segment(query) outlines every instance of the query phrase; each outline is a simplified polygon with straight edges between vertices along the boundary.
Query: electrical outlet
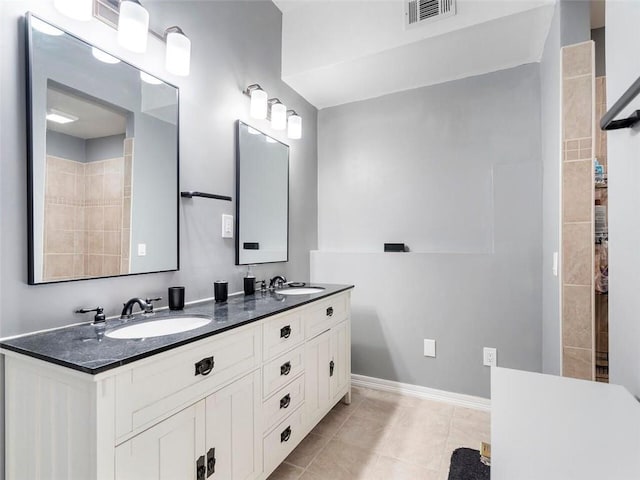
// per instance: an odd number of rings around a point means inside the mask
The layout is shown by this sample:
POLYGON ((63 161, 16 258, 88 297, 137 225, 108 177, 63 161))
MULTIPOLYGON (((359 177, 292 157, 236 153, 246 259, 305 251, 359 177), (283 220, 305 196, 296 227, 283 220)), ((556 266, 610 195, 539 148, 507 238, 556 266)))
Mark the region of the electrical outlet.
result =
POLYGON ((435 348, 436 348, 434 339, 424 339, 424 356, 430 357, 434 357, 436 356, 436 352, 435 348))
POLYGON ((484 347, 483 352, 483 365, 486 366, 493 367, 497 366, 497 349, 495 348, 484 347))
POLYGON ((146 256, 146 244, 144 243, 139 243, 137 246, 138 256, 146 256))

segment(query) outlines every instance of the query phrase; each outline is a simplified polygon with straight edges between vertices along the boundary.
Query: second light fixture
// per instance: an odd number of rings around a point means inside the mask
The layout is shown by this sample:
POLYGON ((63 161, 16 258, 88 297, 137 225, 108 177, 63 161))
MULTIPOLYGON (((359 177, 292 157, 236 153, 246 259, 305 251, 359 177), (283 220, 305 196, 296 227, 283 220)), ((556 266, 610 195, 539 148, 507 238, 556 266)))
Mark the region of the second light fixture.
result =
POLYGON ((257 119, 270 119, 271 127, 275 130, 282 130, 287 129, 287 136, 291 139, 300 139, 302 135, 302 118, 293 110, 287 110, 286 105, 281 102, 278 98, 273 98, 269 99, 265 90, 258 84, 252 84, 247 87, 243 93, 251 98, 250 108, 250 117, 257 119))

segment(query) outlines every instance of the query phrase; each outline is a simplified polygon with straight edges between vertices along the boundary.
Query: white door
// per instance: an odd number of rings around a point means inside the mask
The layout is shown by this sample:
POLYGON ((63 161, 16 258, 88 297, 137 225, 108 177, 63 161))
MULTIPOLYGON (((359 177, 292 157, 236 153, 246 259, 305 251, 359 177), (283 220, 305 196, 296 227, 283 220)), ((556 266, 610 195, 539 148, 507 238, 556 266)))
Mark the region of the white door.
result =
POLYGON ((326 331, 306 343, 305 348, 305 408, 306 416, 305 421, 307 424, 314 423, 319 417, 325 413, 330 401, 330 387, 329 383, 330 377, 330 331, 326 331))
POLYGON ((254 478, 262 472, 261 439, 262 419, 257 417, 260 413, 261 390, 260 374, 257 370, 206 398, 206 436, 207 480, 246 480, 254 478))
POLYGON ((350 343, 348 333, 348 322, 342 322, 331 329, 330 379, 330 399, 335 400, 337 395, 344 390, 349 380, 350 370, 348 353, 349 354, 350 343))
POLYGON ((181 411, 115 448, 115 480, 194 480, 198 478, 205 479, 202 475, 205 464, 204 454, 205 450, 205 402, 201 401, 181 411), (198 476, 198 467, 200 467, 200 476, 198 476))

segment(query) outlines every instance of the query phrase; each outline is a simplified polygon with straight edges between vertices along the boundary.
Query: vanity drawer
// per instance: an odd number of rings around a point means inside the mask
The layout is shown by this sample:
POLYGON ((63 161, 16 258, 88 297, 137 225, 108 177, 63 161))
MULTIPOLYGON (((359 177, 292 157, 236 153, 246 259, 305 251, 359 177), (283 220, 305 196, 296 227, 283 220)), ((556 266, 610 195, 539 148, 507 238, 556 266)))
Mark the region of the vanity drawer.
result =
POLYGON ((300 346, 294 350, 280 356, 265 365, 263 371, 263 393, 265 399, 284 386, 304 371, 304 347, 300 346))
POLYGON ((304 400, 304 374, 277 392, 271 397, 263 402, 263 408, 264 430, 266 432, 279 422, 291 412, 299 407, 304 400))
POLYGON ((299 312, 284 315, 265 321, 263 328, 263 351, 264 359, 268 360, 294 347, 304 340, 304 334, 302 316, 299 312))
POLYGON ((265 472, 270 472, 278 466, 291 452, 304 437, 302 417, 303 408, 299 408, 295 411, 275 428, 271 433, 264 437, 263 445, 264 457, 264 466, 265 472))
POLYGON ((306 338, 310 339, 325 331, 332 326, 346 319, 349 315, 348 300, 348 295, 342 294, 333 296, 326 300, 312 304, 307 311, 305 321, 306 338))
POLYGON ((216 387, 228 382, 259 365, 261 356, 261 330, 259 326, 232 331, 182 347, 147 361, 143 361, 137 366, 116 376, 116 439, 141 427, 148 426, 161 417, 174 412, 196 399, 214 391, 216 387))

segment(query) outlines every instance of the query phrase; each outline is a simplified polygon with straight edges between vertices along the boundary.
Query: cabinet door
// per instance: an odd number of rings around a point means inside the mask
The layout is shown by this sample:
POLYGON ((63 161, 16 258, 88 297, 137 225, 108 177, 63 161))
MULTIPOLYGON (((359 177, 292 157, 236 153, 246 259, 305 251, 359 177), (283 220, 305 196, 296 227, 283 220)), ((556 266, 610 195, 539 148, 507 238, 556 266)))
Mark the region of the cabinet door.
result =
POLYGON ((342 322, 331 329, 331 347, 330 370, 330 396, 333 401, 339 393, 344 391, 349 381, 350 371, 349 353, 350 343, 348 326, 348 322, 342 322))
POLYGON ((206 450, 208 459, 213 456, 215 460, 215 465, 213 469, 207 468, 207 479, 212 480, 245 480, 254 478, 262 472, 262 430, 262 420, 260 416, 261 389, 260 372, 256 371, 238 380, 206 398, 206 450))
POLYGON ((330 403, 329 364, 330 360, 330 331, 327 331, 307 342, 305 346, 305 414, 306 412, 305 424, 314 423, 320 416, 324 414, 330 403))
POLYGON ((200 401, 116 447, 115 462, 115 480, 171 480, 178 479, 191 480, 197 478, 197 464, 200 459, 200 464, 204 466, 204 457, 200 458, 205 451, 205 401, 200 401))

